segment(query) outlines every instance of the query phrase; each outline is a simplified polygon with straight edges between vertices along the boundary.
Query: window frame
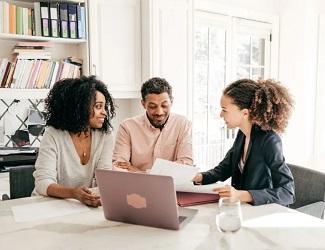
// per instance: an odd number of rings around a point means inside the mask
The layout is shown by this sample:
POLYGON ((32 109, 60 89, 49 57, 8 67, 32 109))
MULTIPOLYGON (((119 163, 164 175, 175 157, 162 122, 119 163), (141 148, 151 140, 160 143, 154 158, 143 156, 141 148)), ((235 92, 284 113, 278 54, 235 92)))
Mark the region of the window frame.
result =
MULTIPOLYGON (((256 35, 266 38, 265 42, 273 42, 269 46, 265 45, 265 48, 270 47, 269 51, 266 50, 264 68, 269 68, 269 72, 264 72, 264 78, 278 78, 278 64, 279 42, 279 16, 244 10, 240 8, 235 8, 228 6, 221 5, 210 0, 202 1, 196 1, 194 5, 193 26, 193 43, 194 45, 195 24, 197 19, 201 17, 200 24, 204 23, 208 24, 210 21, 215 27, 219 27, 228 31, 230 26, 230 32, 226 32, 226 41, 232 41, 226 46, 225 75, 226 84, 236 79, 237 79, 236 74, 237 70, 236 69, 237 65, 235 65, 237 53, 233 53, 235 45, 235 35, 238 30, 238 21, 240 26, 240 30, 245 31, 251 36, 256 35), (255 32, 250 29, 253 24, 255 32), (202 23, 202 18, 206 20, 202 23), (270 32, 265 32, 265 30, 269 30, 270 32), (227 67, 231 67, 230 71, 227 67), (270 37, 270 33, 273 35, 270 37)), ((234 138, 226 138, 228 134, 234 137, 236 133, 225 131, 224 154, 232 143, 234 138)), ((194 122, 193 110, 194 112, 193 105, 190 109, 191 118, 194 122)), ((195 94, 191 93, 191 99, 193 100, 195 94)), ((193 58, 194 60, 194 51, 195 47, 193 45, 193 58)), ((194 79, 194 70, 192 79, 194 79)), ((250 63, 250 73, 251 71, 251 65, 250 63)), ((193 66, 195 65, 193 60, 193 66)))

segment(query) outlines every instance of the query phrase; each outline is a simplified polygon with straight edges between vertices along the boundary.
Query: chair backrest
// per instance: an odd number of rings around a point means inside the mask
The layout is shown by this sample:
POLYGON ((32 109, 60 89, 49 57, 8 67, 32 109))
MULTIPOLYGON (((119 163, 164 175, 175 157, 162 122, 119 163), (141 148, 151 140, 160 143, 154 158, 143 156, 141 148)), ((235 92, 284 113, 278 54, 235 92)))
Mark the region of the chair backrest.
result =
POLYGON ((10 199, 13 199, 26 197, 31 196, 31 194, 34 188, 34 180, 33 173, 35 169, 35 165, 21 165, 23 166, 11 167, 9 170, 10 193, 10 199))
POLYGON ((287 164, 293 174, 295 187, 295 196, 296 200, 289 208, 297 208, 311 204, 320 201, 325 201, 325 174, 314 170, 295 165, 291 164, 287 164))

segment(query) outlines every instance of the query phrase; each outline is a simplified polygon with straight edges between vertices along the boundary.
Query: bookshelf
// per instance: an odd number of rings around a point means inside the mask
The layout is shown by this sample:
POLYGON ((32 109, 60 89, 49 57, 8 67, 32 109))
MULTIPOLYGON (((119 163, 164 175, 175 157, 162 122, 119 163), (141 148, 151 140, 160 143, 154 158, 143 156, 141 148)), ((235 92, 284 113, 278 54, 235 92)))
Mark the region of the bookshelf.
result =
MULTIPOLYGON (((47 0, 46 3, 67 3, 76 4, 80 3, 83 4, 85 11, 85 21, 84 30, 86 37, 83 39, 55 37, 35 36, 37 35, 16 34, 1 32, 5 30, 0 30, 0 58, 8 58, 12 63, 12 51, 15 45, 20 42, 50 42, 53 46, 47 50, 51 53, 51 61, 59 61, 70 56, 82 59, 83 63, 82 68, 82 75, 89 75, 89 55, 88 27, 87 19, 88 11, 87 1, 83 0, 64 0, 66 1, 58 0, 47 0)), ((21 100, 28 99, 44 99, 47 95, 50 89, 44 88, 37 89, 37 88, 26 89, 22 88, 0 88, 0 99, 8 100, 13 99, 21 100)), ((17 1, 9 1, 10 4, 27 8, 35 8, 34 2, 39 2, 34 0, 21 0, 17 1)), ((4 2, 4 0, 0 0, 0 2, 4 2)))

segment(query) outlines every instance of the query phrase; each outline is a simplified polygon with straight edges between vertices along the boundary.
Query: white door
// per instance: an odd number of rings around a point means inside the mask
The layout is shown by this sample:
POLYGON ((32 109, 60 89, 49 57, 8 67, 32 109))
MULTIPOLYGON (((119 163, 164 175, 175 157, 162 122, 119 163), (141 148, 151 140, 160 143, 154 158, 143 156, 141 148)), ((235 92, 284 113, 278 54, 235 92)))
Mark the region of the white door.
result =
POLYGON ((140 0, 91 0, 89 3, 89 25, 90 55, 90 65, 91 73, 96 75, 108 85, 108 89, 112 92, 114 97, 140 97, 141 76, 141 21, 140 0))

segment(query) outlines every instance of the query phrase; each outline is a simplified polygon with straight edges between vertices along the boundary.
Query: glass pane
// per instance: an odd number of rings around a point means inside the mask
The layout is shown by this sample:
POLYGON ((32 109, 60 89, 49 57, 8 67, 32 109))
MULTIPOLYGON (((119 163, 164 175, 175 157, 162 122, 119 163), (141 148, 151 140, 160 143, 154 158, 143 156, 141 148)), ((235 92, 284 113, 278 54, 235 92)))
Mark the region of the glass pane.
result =
POLYGON ((203 25, 197 25, 194 35, 194 45, 195 49, 194 54, 194 60, 195 62, 200 61, 206 62, 208 59, 208 35, 209 35, 208 31, 208 27, 203 25))
POLYGON ((193 141, 194 145, 206 144, 207 136, 207 131, 201 131, 200 128, 207 128, 207 103, 208 73, 209 43, 208 45, 209 33, 208 26, 204 25, 197 25, 195 31, 195 39, 194 44, 195 48, 194 57, 194 75, 193 98, 193 115, 194 119, 193 124, 193 141))
POLYGON ((210 69, 209 73, 208 110, 208 125, 207 129, 208 133, 208 147, 206 148, 207 160, 207 167, 209 168, 219 163, 220 160, 223 156, 223 142, 224 138, 222 129, 223 123, 222 119, 220 117, 220 100, 225 83, 225 77, 226 75, 225 70, 226 48, 226 36, 225 30, 215 27, 210 27, 210 45, 211 51, 209 61, 210 69))
POLYGON ((209 40, 210 57, 210 61, 217 61, 219 65, 224 65, 225 63, 225 31, 219 28, 215 27, 209 27, 209 36, 210 42, 209 40))
POLYGON ((193 105, 193 150, 195 163, 204 170, 209 168, 218 163, 223 154, 221 153, 223 149, 220 142, 223 138, 219 128, 220 127, 219 106, 221 94, 225 83, 225 38, 225 30, 212 25, 196 25, 195 38, 194 77, 193 98, 194 96, 193 105))
POLYGON ((265 39, 258 38, 256 37, 252 37, 252 63, 253 65, 257 65, 264 66, 265 64, 265 56, 264 58, 265 52, 265 39))
POLYGON ((237 79, 248 78, 250 78, 250 68, 248 67, 237 67, 237 70, 236 75, 237 79))
MULTIPOLYGON (((194 82, 195 80, 193 96, 194 97, 193 114, 195 118, 195 122, 193 123, 194 131, 196 131, 196 128, 206 127, 206 120, 207 112, 208 99, 207 98, 207 89, 208 87, 207 82, 208 67, 207 63, 195 63, 194 68, 194 82)), ((198 142, 196 143, 201 143, 205 141, 205 139, 203 138, 198 138, 198 142)), ((203 134, 199 134, 199 136, 205 136, 204 133, 203 134)))
POLYGON ((237 62, 238 64, 242 64, 249 65, 250 63, 250 36, 248 35, 238 35, 236 36, 237 40, 237 53, 236 51, 237 58, 237 62))
POLYGON ((262 79, 264 79, 264 68, 252 68, 252 76, 251 78, 255 80, 262 79))

